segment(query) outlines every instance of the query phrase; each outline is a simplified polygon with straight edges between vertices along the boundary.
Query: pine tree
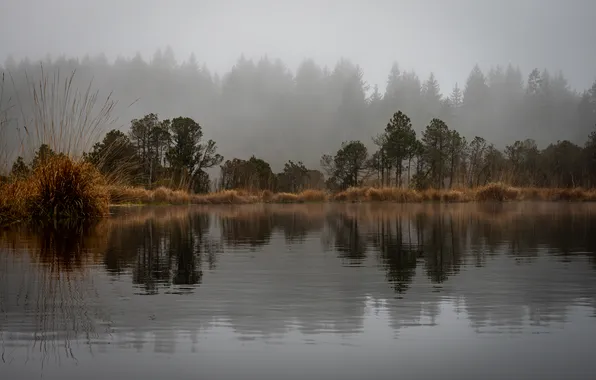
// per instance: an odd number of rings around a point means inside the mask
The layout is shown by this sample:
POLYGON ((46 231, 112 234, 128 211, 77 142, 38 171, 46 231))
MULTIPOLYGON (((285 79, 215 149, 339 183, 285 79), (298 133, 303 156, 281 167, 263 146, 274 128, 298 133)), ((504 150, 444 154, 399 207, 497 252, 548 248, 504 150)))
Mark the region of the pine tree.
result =
POLYGON ((450 102, 450 106, 455 109, 459 109, 463 104, 463 94, 457 83, 456 83, 449 98, 450 102))
POLYGON ((441 107, 442 96, 440 92, 440 86, 433 73, 431 73, 429 77, 422 86, 422 98, 424 102, 424 107, 426 107, 426 112, 432 116, 436 117, 441 107))
POLYGON ((444 184, 444 178, 448 171, 449 155, 449 148, 451 144, 451 135, 448 126, 442 120, 434 118, 426 128, 422 136, 422 142, 424 151, 423 156, 424 161, 427 167, 428 176, 433 187, 439 189, 443 188, 444 184))
POLYGON ((396 169, 396 186, 402 186, 402 178, 403 164, 404 160, 408 159, 410 153, 416 140, 416 135, 409 117, 399 110, 393 116, 385 128, 384 147, 388 158, 396 169))

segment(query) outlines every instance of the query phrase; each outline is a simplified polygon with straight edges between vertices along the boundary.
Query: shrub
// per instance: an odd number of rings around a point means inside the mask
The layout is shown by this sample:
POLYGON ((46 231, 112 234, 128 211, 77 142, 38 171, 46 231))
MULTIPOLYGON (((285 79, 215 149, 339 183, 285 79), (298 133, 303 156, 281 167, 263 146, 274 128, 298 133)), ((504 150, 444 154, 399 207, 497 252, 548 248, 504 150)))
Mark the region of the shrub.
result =
POLYGON ((520 193, 518 189, 510 187, 502 183, 491 183, 487 185, 479 188, 476 192, 476 200, 481 201, 498 201, 500 202, 508 200, 513 200, 517 199, 520 193))
POLYGON ((323 202, 327 200, 327 193, 321 190, 316 190, 310 189, 304 191, 299 194, 298 195, 299 200, 305 202, 323 202))
POLYGON ((76 162, 64 155, 58 155, 50 158, 36 168, 30 177, 25 180, 29 188, 27 202, 27 208, 31 216, 51 219, 72 218, 76 219, 108 215, 110 199, 109 194, 104 185, 103 178, 93 165, 83 162, 76 162))

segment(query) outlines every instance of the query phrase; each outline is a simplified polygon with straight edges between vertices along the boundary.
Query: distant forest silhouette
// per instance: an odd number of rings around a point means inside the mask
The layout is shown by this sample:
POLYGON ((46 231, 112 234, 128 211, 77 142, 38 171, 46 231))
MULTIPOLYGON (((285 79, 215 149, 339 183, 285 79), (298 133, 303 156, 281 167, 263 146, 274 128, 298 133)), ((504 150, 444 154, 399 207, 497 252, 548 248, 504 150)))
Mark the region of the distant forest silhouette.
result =
MULTIPOLYGON (((250 157, 269 166, 269 171, 286 170, 308 173, 310 182, 321 183, 320 172, 324 171, 333 181, 326 187, 341 188, 360 185, 365 178, 376 178, 381 184, 400 185, 415 183, 418 187, 480 184, 495 180, 504 180, 520 185, 553 186, 593 186, 596 142, 593 132, 596 121, 596 81, 579 92, 570 88, 563 73, 535 69, 526 76, 514 65, 492 67, 483 72, 476 64, 465 83, 441 87, 432 73, 422 80, 414 71, 403 70, 396 62, 389 72, 384 94, 377 85, 372 88, 365 82, 363 70, 355 63, 341 58, 333 68, 321 67, 311 60, 304 60, 293 74, 281 60, 262 59, 255 61, 240 57, 232 69, 221 77, 199 63, 194 55, 182 62, 177 61, 172 50, 157 51, 148 63, 139 54, 130 59, 119 58, 110 63, 103 55, 79 59, 62 57, 42 60, 44 76, 51 76, 59 72, 63 77, 76 70, 74 88, 84 91, 91 81, 103 96, 110 94, 119 102, 113 114, 120 119, 113 127, 120 130, 134 143, 134 127, 143 121, 158 122, 184 119, 200 126, 199 147, 210 147, 208 139, 215 141, 209 166, 198 167, 187 166, 195 190, 202 191, 203 171, 221 166, 220 177, 225 177, 225 169, 248 162, 250 157), (351 155, 362 162, 352 168, 337 167, 351 155), (409 139, 414 132, 417 143, 409 139)), ((2 96, 18 105, 7 110, 12 121, 32 108, 27 97, 31 85, 43 79, 39 61, 7 59, 2 68, 6 79, 2 96)), ((176 146, 166 144, 154 157, 141 157, 144 183, 152 184, 150 160, 159 160, 166 166, 176 146)), ((14 146, 18 140, 16 123, 5 132, 4 139, 14 146)))

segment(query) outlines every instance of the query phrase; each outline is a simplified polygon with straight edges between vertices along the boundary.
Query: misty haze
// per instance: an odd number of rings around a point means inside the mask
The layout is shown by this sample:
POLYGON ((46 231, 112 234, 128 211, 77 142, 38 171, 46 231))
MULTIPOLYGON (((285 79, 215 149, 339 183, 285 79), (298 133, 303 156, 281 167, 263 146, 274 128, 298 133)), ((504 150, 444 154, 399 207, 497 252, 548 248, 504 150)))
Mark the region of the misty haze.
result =
POLYGON ((520 0, 302 0, 186 0, 158 1, 2 0, 0 12, 0 379, 200 378, 323 379, 402 378, 593 379, 596 365, 590 356, 596 348, 596 54, 596 0, 520 0))

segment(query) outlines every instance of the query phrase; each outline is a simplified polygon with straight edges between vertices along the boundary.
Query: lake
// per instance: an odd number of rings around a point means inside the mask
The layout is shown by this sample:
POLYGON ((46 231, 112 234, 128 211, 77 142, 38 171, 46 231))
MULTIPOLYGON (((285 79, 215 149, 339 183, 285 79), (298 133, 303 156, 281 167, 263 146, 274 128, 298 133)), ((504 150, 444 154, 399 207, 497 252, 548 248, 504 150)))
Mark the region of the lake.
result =
POLYGON ((0 379, 202 379, 595 379, 596 372, 596 206, 588 203, 526 203, 492 204, 322 204, 114 208, 112 217, 91 225, 63 227, 16 227, 0 230, 0 379))

